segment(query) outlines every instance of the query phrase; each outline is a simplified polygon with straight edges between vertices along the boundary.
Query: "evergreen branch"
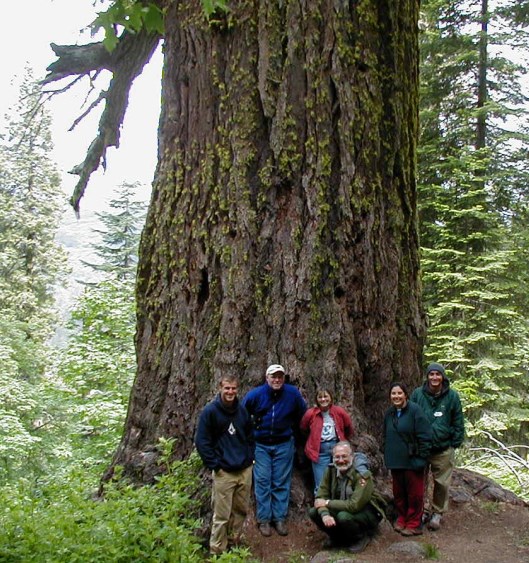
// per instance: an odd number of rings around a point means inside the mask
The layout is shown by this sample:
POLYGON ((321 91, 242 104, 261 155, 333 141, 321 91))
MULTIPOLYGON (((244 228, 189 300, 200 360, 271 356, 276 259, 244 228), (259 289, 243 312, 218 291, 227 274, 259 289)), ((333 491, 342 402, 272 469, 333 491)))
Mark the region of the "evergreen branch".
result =
POLYGON ((491 441, 498 445, 501 449, 508 452, 513 457, 522 465, 528 469, 529 469, 529 463, 525 461, 522 457, 518 456, 513 450, 514 446, 507 446, 497 439, 493 437, 490 433, 484 430, 481 430, 481 433, 488 437, 491 441))
MULTIPOLYGON (((514 475, 517 480, 521 488, 523 484, 521 477, 518 472, 512 464, 507 461, 508 457, 500 453, 499 451, 492 448, 482 447, 477 448, 470 448, 469 452, 470 451, 484 451, 489 453, 491 457, 496 457, 506 465, 510 472, 514 475)), ((524 464, 526 467, 528 466, 524 464)))
POLYGON ((480 433, 487 437, 493 443, 498 446, 498 448, 488 447, 478 447, 470 448, 470 451, 475 452, 482 451, 488 454, 479 459, 492 458, 496 458, 500 460, 516 478, 520 487, 523 487, 523 480, 515 465, 517 465, 529 470, 529 463, 520 456, 514 451, 515 447, 529 448, 528 446, 507 446, 495 437, 489 432, 482 430, 480 433))

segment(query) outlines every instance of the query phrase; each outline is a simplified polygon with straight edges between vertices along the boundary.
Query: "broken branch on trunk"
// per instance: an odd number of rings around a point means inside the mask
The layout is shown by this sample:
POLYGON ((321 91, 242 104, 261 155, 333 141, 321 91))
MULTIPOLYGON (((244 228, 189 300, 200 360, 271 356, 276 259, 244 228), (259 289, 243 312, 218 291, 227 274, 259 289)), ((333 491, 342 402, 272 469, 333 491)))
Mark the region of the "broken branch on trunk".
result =
MULTIPOLYGON (((120 131, 128 103, 130 89, 134 80, 141 72, 150 59, 160 41, 160 35, 141 31, 135 35, 126 31, 121 36, 117 47, 110 54, 100 42, 86 45, 61 45, 51 44, 52 49, 59 59, 47 67, 48 74, 42 82, 44 85, 61 80, 69 76, 79 76, 88 75, 94 71, 109 70, 113 75, 107 90, 101 93, 98 101, 104 98, 105 106, 99 122, 97 135, 88 148, 84 161, 73 168, 70 173, 80 176, 69 203, 79 215, 79 206, 91 175, 101 165, 106 168, 106 152, 108 147, 119 147, 120 131)), ((90 112, 91 107, 76 123, 90 112)))

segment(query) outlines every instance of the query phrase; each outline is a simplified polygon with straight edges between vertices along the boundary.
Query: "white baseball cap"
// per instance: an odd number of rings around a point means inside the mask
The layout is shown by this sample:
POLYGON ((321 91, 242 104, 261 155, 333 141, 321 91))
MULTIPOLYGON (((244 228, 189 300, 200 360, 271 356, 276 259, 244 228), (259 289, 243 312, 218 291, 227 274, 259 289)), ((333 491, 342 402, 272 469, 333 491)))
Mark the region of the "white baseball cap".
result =
POLYGON ((285 370, 282 365, 276 364, 272 364, 267 368, 266 372, 266 376, 268 376, 278 372, 285 374, 285 370))

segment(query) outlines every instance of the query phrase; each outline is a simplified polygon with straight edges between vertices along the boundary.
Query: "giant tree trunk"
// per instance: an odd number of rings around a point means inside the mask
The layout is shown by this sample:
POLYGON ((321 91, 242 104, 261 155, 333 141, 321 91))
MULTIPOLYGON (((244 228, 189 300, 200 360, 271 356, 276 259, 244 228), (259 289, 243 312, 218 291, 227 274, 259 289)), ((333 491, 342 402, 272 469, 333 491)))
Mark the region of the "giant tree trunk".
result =
POLYGON ((417 131, 417 34, 418 0, 375 0, 229 1, 230 13, 217 15, 208 23, 198 0, 172 3, 166 18, 163 105, 159 133, 159 161, 150 209, 141 245, 138 287, 137 377, 133 389, 124 436, 115 460, 131 471, 143 468, 150 456, 146 455, 160 436, 176 438, 179 456, 190 453, 198 412, 214 394, 220 374, 233 373, 241 378, 243 392, 261 382, 268 363, 282 363, 310 402, 316 385, 330 386, 338 402, 352 410, 359 430, 377 434, 387 402, 387 383, 396 378, 415 384, 419 379, 424 323, 420 299, 415 180, 415 154, 417 131))

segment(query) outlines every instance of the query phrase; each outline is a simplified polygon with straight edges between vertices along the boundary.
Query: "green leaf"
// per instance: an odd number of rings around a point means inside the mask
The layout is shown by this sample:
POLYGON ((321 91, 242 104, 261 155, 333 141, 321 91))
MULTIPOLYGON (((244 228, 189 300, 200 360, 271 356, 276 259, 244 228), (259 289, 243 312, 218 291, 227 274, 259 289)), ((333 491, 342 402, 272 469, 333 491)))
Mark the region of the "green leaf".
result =
POLYGON ((164 15, 162 11, 156 6, 150 3, 144 10, 143 21, 144 19, 145 29, 148 31, 157 33, 163 36, 164 30, 164 15))

